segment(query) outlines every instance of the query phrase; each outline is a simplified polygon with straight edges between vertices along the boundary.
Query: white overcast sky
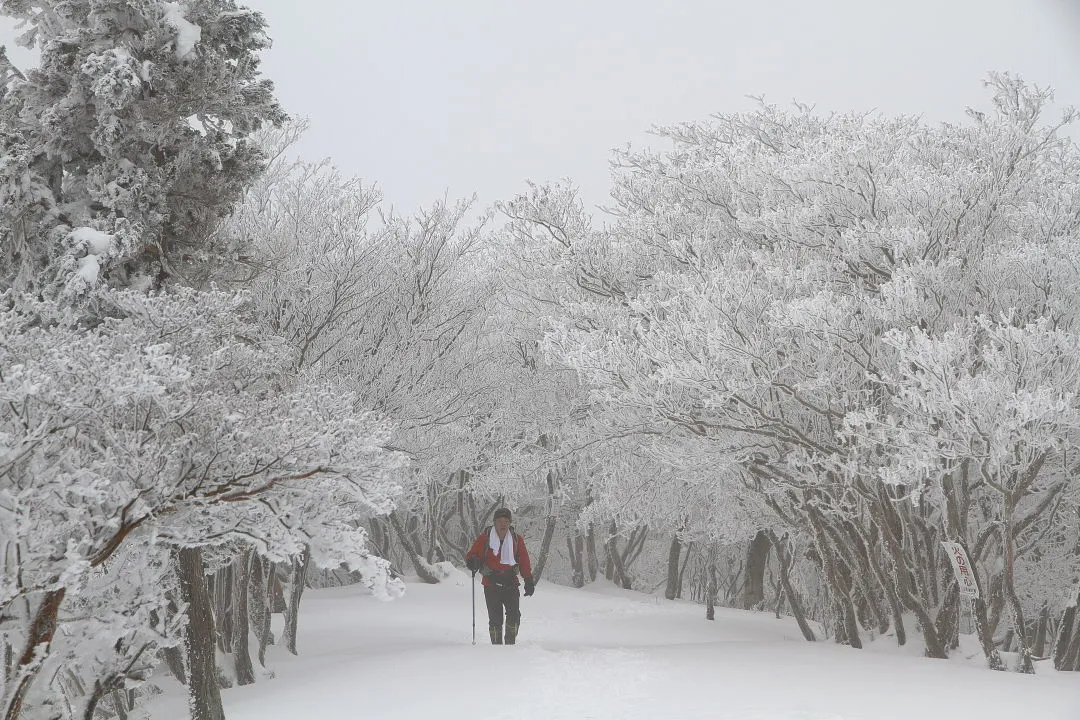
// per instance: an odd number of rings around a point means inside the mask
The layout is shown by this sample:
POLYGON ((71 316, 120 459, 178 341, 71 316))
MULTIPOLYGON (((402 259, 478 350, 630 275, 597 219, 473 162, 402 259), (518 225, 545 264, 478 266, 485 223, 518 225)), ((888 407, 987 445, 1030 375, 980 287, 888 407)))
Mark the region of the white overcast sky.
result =
MULTIPOLYGON (((376 183, 399 211, 408 212, 447 193, 452 197, 478 193, 482 205, 510 197, 525 188, 525 180, 574 179, 591 205, 605 202, 610 149, 627 143, 649 144, 648 127, 749 108, 748 94, 783 104, 795 98, 824 110, 876 109, 890 114, 915 113, 933 121, 962 119, 964 107, 986 105, 982 81, 990 70, 1011 70, 1036 83, 1055 87, 1059 103, 1080 106, 1080 0, 397 0, 248 0, 246 4, 265 13, 274 45, 263 64, 288 112, 309 117, 313 127, 299 148, 306 158, 330 157, 345 172, 376 183)), ((10 23, 0 26, 0 43, 11 44, 10 23)))

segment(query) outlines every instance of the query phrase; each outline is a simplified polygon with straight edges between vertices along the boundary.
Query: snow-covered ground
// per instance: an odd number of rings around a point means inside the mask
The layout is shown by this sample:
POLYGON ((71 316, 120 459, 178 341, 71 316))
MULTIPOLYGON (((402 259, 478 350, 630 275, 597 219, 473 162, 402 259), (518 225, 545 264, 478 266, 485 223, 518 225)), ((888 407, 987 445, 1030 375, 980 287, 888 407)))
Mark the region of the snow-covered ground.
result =
MULTIPOLYGON (((271 662, 276 678, 223 692, 227 720, 326 720, 368 718, 468 718, 562 719, 877 720, 947 719, 964 720, 1077 720, 1080 716, 1080 675, 1041 668, 1037 676, 990 672, 978 666, 977 648, 948 662, 920 658, 921 646, 897 649, 890 638, 859 651, 825 642, 803 642, 794 622, 767 614, 718 609, 716 622, 704 621, 702 606, 673 602, 598 584, 582 591, 541 582, 534 597, 522 599, 522 629, 517 646, 492 646, 487 642, 482 592, 477 584, 477 646, 471 644, 470 577, 457 571, 438 587, 410 582, 405 598, 381 603, 356 586, 306 592, 300 621, 299 658, 274 648, 271 662)), ((172 688, 151 705, 154 719, 186 717, 183 698, 172 688)))

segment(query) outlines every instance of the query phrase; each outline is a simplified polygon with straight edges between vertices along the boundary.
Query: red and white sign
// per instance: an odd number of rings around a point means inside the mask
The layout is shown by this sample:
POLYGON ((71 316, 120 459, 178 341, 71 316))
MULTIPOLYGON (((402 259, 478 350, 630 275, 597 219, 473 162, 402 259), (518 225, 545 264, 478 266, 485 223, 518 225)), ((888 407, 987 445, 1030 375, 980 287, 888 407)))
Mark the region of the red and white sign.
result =
POLYGON ((963 546, 959 543, 943 541, 942 544, 950 558, 960 588, 960 592, 973 598, 979 598, 980 594, 974 573, 963 546))

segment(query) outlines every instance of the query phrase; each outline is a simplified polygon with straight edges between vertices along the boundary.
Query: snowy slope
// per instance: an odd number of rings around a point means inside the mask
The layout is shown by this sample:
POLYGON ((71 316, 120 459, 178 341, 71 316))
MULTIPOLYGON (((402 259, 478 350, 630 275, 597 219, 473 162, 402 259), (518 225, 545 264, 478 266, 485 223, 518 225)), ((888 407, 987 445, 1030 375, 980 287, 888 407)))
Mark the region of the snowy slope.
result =
MULTIPOLYGON (((918 648, 897 650, 886 640, 865 651, 803 641, 793 622, 766 614, 718 609, 716 622, 704 621, 701 607, 601 586, 579 591, 542 582, 533 598, 522 598, 522 630, 518 646, 491 646, 486 639, 486 619, 481 592, 477 586, 477 646, 472 647, 469 576, 459 572, 439 587, 410 583, 406 597, 390 603, 379 602, 355 587, 308 591, 300 625, 300 658, 275 650, 272 663, 277 678, 223 693, 228 720, 399 718, 446 718, 511 717, 522 720, 562 718, 788 720, 895 720, 916 718, 1077 720, 1080 716, 1080 675, 1045 671, 1034 677, 992 672, 958 661, 935 661, 917 657, 918 648)), ((184 700, 171 691, 153 704, 153 718, 185 717, 184 700)))

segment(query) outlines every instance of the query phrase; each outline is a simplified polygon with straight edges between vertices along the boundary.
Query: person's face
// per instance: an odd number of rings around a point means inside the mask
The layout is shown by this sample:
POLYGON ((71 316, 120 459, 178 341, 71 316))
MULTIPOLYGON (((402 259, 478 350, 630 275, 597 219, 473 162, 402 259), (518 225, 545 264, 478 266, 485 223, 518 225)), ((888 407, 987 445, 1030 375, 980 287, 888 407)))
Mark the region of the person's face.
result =
POLYGON ((495 528, 500 533, 504 533, 509 527, 510 523, 510 519, 505 517, 499 517, 494 520, 495 528))

